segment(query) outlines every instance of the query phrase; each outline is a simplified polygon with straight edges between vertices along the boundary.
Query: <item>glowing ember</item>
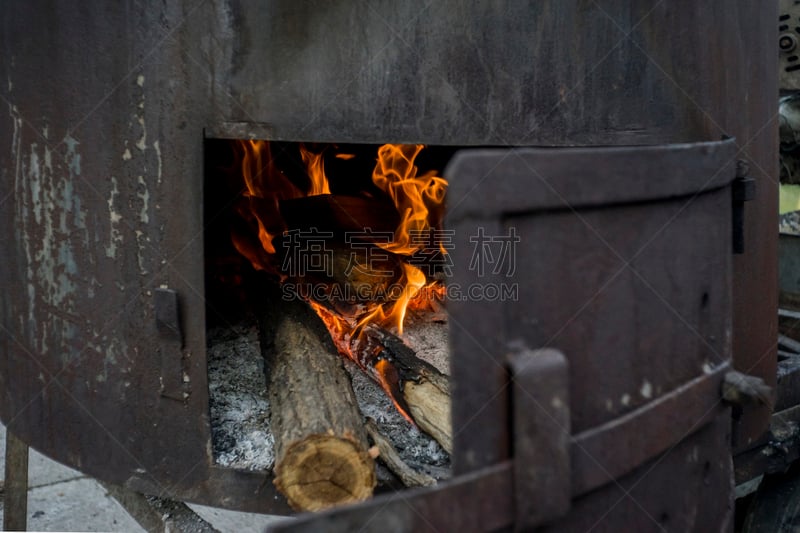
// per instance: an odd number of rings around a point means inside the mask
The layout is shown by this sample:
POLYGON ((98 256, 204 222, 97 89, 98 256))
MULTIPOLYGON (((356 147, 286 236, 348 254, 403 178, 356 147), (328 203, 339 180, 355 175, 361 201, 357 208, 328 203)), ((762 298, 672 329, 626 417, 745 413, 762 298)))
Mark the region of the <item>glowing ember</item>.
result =
MULTIPOLYGON (((338 350, 371 374, 392 399, 400 412, 411 421, 399 393, 395 368, 380 357, 380 347, 373 346, 362 337, 366 327, 373 324, 401 334, 407 309, 436 308, 443 297, 444 287, 436 281, 429 282, 422 271, 406 262, 410 256, 432 246, 446 254, 444 247, 433 239, 434 231, 440 227, 447 187, 447 181, 431 172, 420 174, 414 161, 424 147, 420 145, 385 144, 379 148, 372 178, 373 184, 393 202, 400 220, 392 239, 376 240, 366 245, 382 249, 400 259, 391 280, 391 290, 386 298, 371 297, 346 312, 329 301, 324 304, 307 293, 302 294, 325 323, 338 350)), ((298 184, 276 167, 268 141, 247 140, 238 143, 245 187, 243 194, 245 202, 236 209, 251 226, 257 229, 258 243, 234 231, 233 237, 234 245, 257 269, 271 272, 286 280, 291 274, 286 272, 284 259, 276 249, 276 239, 285 238, 290 230, 281 214, 281 202, 310 196, 331 195, 331 188, 325 172, 323 153, 312 151, 300 144, 299 150, 308 180, 305 186, 298 184)), ((355 154, 337 153, 333 157, 345 161, 355 158, 355 154)), ((373 262, 370 280, 380 277, 373 262)), ((348 286, 355 287, 354 278, 346 276, 348 286)))

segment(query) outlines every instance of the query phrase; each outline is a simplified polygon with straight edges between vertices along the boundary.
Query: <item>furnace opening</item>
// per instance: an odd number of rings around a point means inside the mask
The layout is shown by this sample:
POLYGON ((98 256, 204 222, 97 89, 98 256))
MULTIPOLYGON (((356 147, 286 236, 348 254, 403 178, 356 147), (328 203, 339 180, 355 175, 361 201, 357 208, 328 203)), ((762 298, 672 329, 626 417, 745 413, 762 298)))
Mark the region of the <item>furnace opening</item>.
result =
MULTIPOLYGON (((312 509, 340 503, 335 494, 296 494, 286 470, 306 468, 290 458, 295 440, 327 432, 362 447, 368 464, 383 485, 429 484, 448 476, 450 449, 447 320, 444 284, 450 264, 448 249, 451 239, 443 223, 447 185, 442 172, 457 148, 399 144, 365 145, 210 139, 205 141, 205 223, 206 321, 211 429, 215 462, 221 466, 254 470, 276 470, 276 484, 297 509, 312 509), (293 373, 322 374, 319 368, 331 362, 309 352, 330 352, 346 370, 344 384, 334 376, 297 376, 293 373), (386 445, 394 449, 414 480, 410 481, 391 462, 386 445), (347 411, 348 394, 357 405, 353 420, 342 422, 339 411, 347 411), (316 393, 319 413, 302 404, 316 393), (293 415, 292 428, 281 427, 293 415)), ((360 464, 345 446, 330 453, 344 455, 350 478, 358 475, 360 464)))

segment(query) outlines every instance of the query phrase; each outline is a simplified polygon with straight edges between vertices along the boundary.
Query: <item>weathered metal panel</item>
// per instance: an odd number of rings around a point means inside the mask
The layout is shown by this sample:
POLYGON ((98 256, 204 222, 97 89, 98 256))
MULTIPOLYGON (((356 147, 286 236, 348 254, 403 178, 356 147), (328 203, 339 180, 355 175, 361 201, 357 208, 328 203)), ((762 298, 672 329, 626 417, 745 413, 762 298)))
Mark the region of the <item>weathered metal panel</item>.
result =
POLYGON ((639 144, 705 138, 702 112, 687 102, 687 95, 718 88, 725 74, 714 62, 723 55, 729 39, 724 24, 738 24, 735 9, 724 2, 683 2, 666 5, 652 0, 629 1, 489 2, 469 5, 461 2, 404 3, 385 1, 375 2, 230 2, 237 29, 231 41, 219 45, 234 60, 223 74, 237 103, 232 121, 264 123, 272 138, 328 141, 373 142, 376 138, 402 142, 470 144, 639 144), (692 83, 676 84, 672 78, 691 72, 692 83), (673 38, 680 27, 681 39, 673 38), (658 64, 649 57, 658 54, 658 64))
POLYGON ((727 363, 719 366, 712 372, 702 375, 625 415, 575 435, 571 451, 572 485, 573 494, 580 495, 621 478, 642 464, 669 450, 715 419, 728 414, 727 406, 721 403, 719 393, 724 376, 731 369, 727 363))
POLYGON ((215 44, 209 36, 224 36, 226 19, 208 2, 157 5, 123 2, 74 5, 46 1, 4 3, 0 12, 1 79, 0 160, 3 205, 0 211, 0 241, 2 248, 0 306, 0 417, 19 438, 54 458, 102 480, 149 492, 252 509, 280 508, 268 476, 219 470, 211 466, 204 329, 202 206, 203 128, 220 109, 209 110, 215 44), (158 335, 153 292, 164 286, 177 292, 185 343, 164 342, 158 335))
POLYGON ((725 532, 733 529, 733 498, 732 467, 730 455, 719 452, 729 447, 730 421, 727 416, 718 416, 714 421, 678 445, 603 489, 592 492, 584 497, 573 501, 573 506, 568 516, 536 531, 549 532, 583 532, 588 531, 609 532, 626 531, 649 532, 725 532), (681 479, 680 490, 676 489, 676 479, 681 479))
MULTIPOLYGON (((621 149, 560 149, 470 150, 457 154, 446 171, 451 184, 448 220, 457 237, 453 260, 457 266, 455 282, 464 292, 471 285, 509 287, 508 298, 458 299, 450 302, 454 385, 454 424, 463 430, 456 433, 454 467, 459 473, 506 458, 508 449, 503 437, 483 430, 506 415, 505 394, 495 383, 502 383, 506 372, 502 364, 505 343, 521 338, 528 347, 555 347, 570 357, 573 431, 580 432, 628 412, 729 360, 731 347, 730 302, 731 251, 730 188, 722 186, 735 176, 735 146, 733 142, 621 149), (481 231, 487 244, 490 239, 501 241, 513 235, 518 240, 504 265, 496 261, 481 273, 475 262, 484 251, 475 241, 481 231), (662 200, 655 201, 650 183, 657 177, 662 200), (638 193, 647 200, 638 204, 631 200, 638 193), (684 188, 694 180, 695 194, 684 188), (499 183, 495 190, 486 189, 486 183, 499 183), (673 195, 663 184, 675 183, 673 195), (486 439, 472 439, 475 434, 485 435, 486 439), (479 305, 481 314, 471 313, 479 305), (548 195, 536 194, 546 188, 548 195)), ((502 250, 494 243, 495 260, 502 250)))
MULTIPOLYGON (((778 331, 776 311, 778 304, 777 258, 778 236, 775 230, 775 214, 778 210, 778 180, 777 85, 778 55, 773 51, 778 39, 777 2, 760 2, 752 0, 720 8, 716 24, 739 29, 722 38, 728 41, 717 60, 732 65, 731 58, 736 57, 736 67, 723 69, 724 80, 712 91, 688 92, 700 108, 706 111, 706 121, 714 131, 726 130, 727 134, 737 136, 740 150, 739 157, 749 162, 750 176, 756 179, 756 199, 745 204, 745 253, 734 258, 734 282, 733 361, 737 370, 761 378, 775 390, 777 363, 775 339, 778 331)), ((755 442, 768 428, 771 413, 768 406, 748 407, 734 424, 734 446, 742 450, 755 442)), ((687 72, 676 80, 685 87, 691 74, 687 72)))
POLYGON ((479 315, 473 314, 471 299, 456 299, 449 304, 455 390, 482 391, 453 397, 454 471, 460 475, 509 458, 508 437, 484 429, 507 417, 507 387, 494 385, 508 377, 501 355, 519 343, 529 348, 553 347, 569 359, 572 506, 566 518, 554 521, 553 531, 585 531, 594 523, 610 530, 624 525, 639 531, 658 530, 661 512, 672 522, 668 529, 704 531, 710 523, 718 527, 728 519, 730 502, 729 409, 721 404, 718 388, 731 360, 732 200, 730 183, 735 179, 736 148, 734 139, 723 142, 629 148, 569 148, 498 150, 466 150, 456 155, 445 173, 451 183, 447 224, 455 231, 453 285, 467 294, 469 284, 480 284, 486 297, 489 285, 511 285, 506 298, 485 298, 479 315), (695 495, 702 485, 713 495, 692 499, 667 496, 669 486, 689 486, 695 495), (641 497, 628 499, 624 494, 635 487, 641 497), (710 465, 705 471, 697 465, 700 457, 710 465), (497 245, 516 238, 505 251, 497 245), (481 259, 487 262, 483 276, 479 271, 481 259))
POLYGON ((728 361, 731 348, 730 255, 730 190, 723 189, 700 196, 607 209, 556 212, 546 217, 515 217, 507 221, 531 244, 520 248, 516 259, 530 277, 520 288, 518 300, 507 303, 506 317, 525 316, 528 328, 508 327, 513 334, 522 336, 529 346, 551 346, 571 355, 573 397, 584 399, 580 408, 572 411, 573 426, 578 432, 625 413, 728 361))

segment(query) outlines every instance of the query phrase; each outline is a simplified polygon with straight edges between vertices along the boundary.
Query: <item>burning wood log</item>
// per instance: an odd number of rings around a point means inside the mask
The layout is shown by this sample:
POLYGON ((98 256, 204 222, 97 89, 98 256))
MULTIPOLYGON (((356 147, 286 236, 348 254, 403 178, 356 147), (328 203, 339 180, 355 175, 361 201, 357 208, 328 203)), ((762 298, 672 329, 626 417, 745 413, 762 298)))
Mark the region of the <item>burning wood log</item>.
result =
POLYGON ((359 364, 373 367, 373 374, 379 374, 378 381, 385 390, 389 388, 391 392, 387 391, 401 410, 405 410, 421 430, 433 437, 448 453, 452 453, 452 428, 450 415, 451 401, 448 377, 440 372, 434 367, 421 359, 398 337, 384 329, 370 324, 365 329, 357 350, 362 360, 359 364), (387 366, 391 366, 391 370, 387 372, 387 366))
POLYGON ((436 440, 448 453, 452 453, 452 430, 450 417, 451 405, 448 377, 420 358, 400 338, 375 324, 368 324, 350 336, 333 331, 338 320, 333 310, 314 303, 314 309, 328 325, 337 348, 342 355, 351 359, 384 390, 402 415, 436 440))
POLYGON ((376 482, 374 461, 370 454, 363 422, 347 375, 329 340, 327 330, 306 303, 297 300, 280 301, 277 290, 268 290, 272 297, 261 314, 259 324, 271 410, 271 423, 276 445, 275 484, 295 510, 314 511, 345 503, 361 501, 371 496, 376 482))
POLYGON ((403 263, 400 257, 380 249, 369 243, 362 243, 363 247, 357 248, 333 241, 328 244, 329 248, 325 257, 331 264, 327 271, 320 269, 303 271, 301 276, 294 277, 286 272, 286 283, 306 300, 323 300, 342 316, 355 316, 369 306, 389 301, 393 296, 391 290, 403 277, 403 263))

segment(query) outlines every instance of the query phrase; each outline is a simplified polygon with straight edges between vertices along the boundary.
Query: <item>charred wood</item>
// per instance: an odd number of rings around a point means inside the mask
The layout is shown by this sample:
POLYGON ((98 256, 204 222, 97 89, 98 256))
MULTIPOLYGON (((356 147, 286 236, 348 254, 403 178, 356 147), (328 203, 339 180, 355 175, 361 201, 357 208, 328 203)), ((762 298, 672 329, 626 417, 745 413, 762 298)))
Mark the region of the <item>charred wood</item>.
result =
POLYGON ((357 347, 361 366, 372 369, 372 374, 395 401, 399 408, 405 410, 419 428, 437 440, 448 453, 452 453, 452 429, 450 415, 451 402, 449 382, 449 378, 432 365, 417 357, 413 350, 394 334, 378 326, 370 325, 365 328, 357 347))
POLYGON ((369 418, 365 422, 366 430, 379 452, 379 459, 399 478, 402 483, 408 487, 427 486, 436 485, 436 479, 426 474, 416 471, 403 461, 388 438, 382 434, 375 421, 369 418))

